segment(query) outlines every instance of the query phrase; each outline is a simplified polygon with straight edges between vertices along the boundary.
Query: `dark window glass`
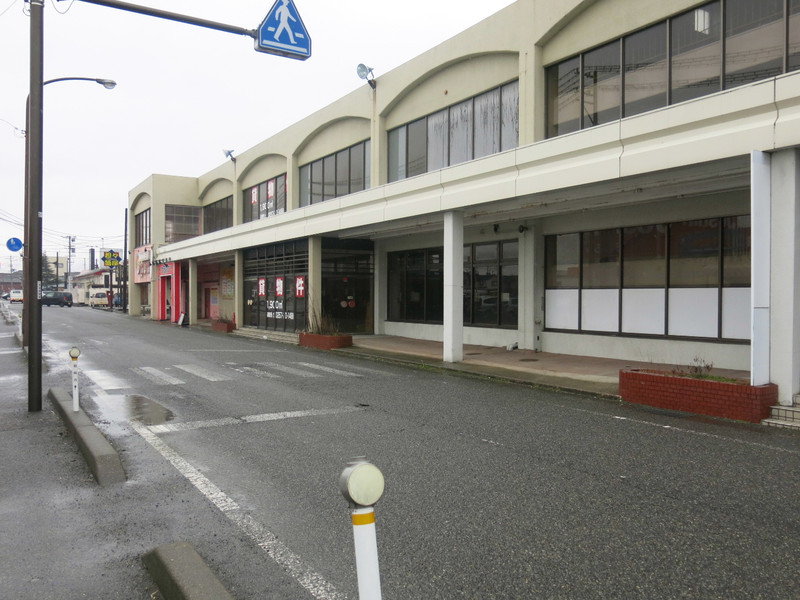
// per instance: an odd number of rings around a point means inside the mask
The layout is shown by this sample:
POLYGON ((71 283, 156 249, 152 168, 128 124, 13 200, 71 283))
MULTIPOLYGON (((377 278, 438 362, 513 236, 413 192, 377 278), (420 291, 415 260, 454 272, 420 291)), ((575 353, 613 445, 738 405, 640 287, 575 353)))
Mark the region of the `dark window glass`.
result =
POLYGON ((450 166, 473 159, 473 102, 470 98, 469 100, 450 107, 449 118, 449 150, 450 166))
POLYGON ((518 316, 518 265, 502 265, 501 270, 500 318, 500 324, 503 326, 516 327, 518 316))
POLYGON ((233 209, 232 196, 209 205, 203 208, 203 233, 209 233, 230 227, 233 225, 233 209))
POLYGON ((554 137, 580 129, 580 98, 579 57, 571 59, 547 68, 546 73, 548 128, 548 137, 554 137))
POLYGON ((668 81, 666 23, 661 23, 624 38, 624 68, 625 72, 624 103, 624 116, 629 116, 666 106, 668 81))
POLYGON ((474 97, 474 159, 500 152, 500 89, 498 88, 474 97))
POLYGON ((585 232, 582 237, 583 272, 582 287, 587 289, 598 288, 619 288, 619 233, 617 229, 599 231, 585 232))
POLYGON ((407 176, 410 177, 421 174, 426 172, 427 166, 426 148, 427 146, 427 128, 426 119, 424 118, 407 124, 407 176))
POLYGON ((719 284, 719 227, 719 219, 704 219, 678 223, 670 224, 670 247, 669 286, 674 287, 713 287, 719 284))
POLYGON ((151 243, 151 209, 147 209, 135 215, 135 246, 139 247, 147 245, 151 243))
POLYGON ((370 172, 371 168, 371 140, 364 141, 364 154, 365 158, 364 163, 365 163, 364 170, 364 189, 369 189, 371 186, 371 176, 370 172))
POLYGON ((621 94, 620 77, 620 42, 616 41, 586 53, 583 57, 583 127, 589 127, 620 119, 620 98, 621 94))
POLYGON ((388 132, 388 181, 393 182, 406 178, 406 127, 403 126, 388 132))
POLYGON ((666 225, 647 225, 636 227, 623 228, 623 287, 630 288, 664 287, 666 283, 666 225))
POLYGON ((357 144, 350 149, 350 193, 364 190, 364 144, 357 144))
POLYGON ((723 219, 723 286, 751 286, 751 220, 750 215, 745 216, 729 217, 723 219))
POLYGON ((349 194, 350 172, 350 155, 349 148, 336 153, 336 176, 335 193, 337 197, 343 196, 349 194))
POLYGON ((580 233, 546 236, 546 247, 545 251, 546 265, 546 285, 547 289, 568 288, 579 288, 580 261, 580 233))
POLYGON ((334 198, 336 194, 336 180, 335 155, 328 155, 323 160, 323 201, 334 198))
POLYGON ((498 317, 499 267, 495 265, 475 265, 473 269, 473 284, 474 288, 473 303, 473 315, 472 324, 498 324, 498 317))
POLYGON ((405 306, 405 311, 406 319, 412 321, 424 321, 425 313, 425 251, 413 251, 408 253, 407 258, 405 306))
POLYGON ((503 242, 502 245, 502 261, 517 261, 519 254, 519 242, 503 242))
POLYGON ((443 322, 443 298, 444 284, 441 252, 429 251, 429 255, 427 273, 426 296, 425 308, 426 316, 426 322, 443 322), (439 259, 435 262, 432 262, 434 257, 439 259))
POLYGON ((501 88, 501 151, 509 150, 518 147, 519 131, 519 81, 517 80, 506 85, 501 88))
POLYGON ((300 206, 303 207, 308 206, 311 202, 311 164, 303 165, 299 170, 299 198, 300 206))
POLYGON ((789 0, 788 47, 788 70, 792 71, 800 68, 800 0, 789 0))
POLYGON ((311 164, 311 205, 323 201, 323 160, 317 160, 311 164))
POLYGON ((173 243, 188 239, 199 235, 200 231, 200 207, 173 205, 165 205, 165 243, 173 243))
POLYGON ((403 300, 405 296, 405 262, 403 253, 390 253, 388 257, 388 319, 394 321, 399 321, 404 319, 404 304, 403 300))
POLYGON ((725 87, 730 88, 781 74, 784 50, 783 11, 783 0, 725 0, 725 87))
POLYGON ((276 188, 276 214, 281 214, 287 210, 286 201, 287 198, 286 193, 286 174, 278 176, 277 181, 276 188))
POLYGON ((448 165, 448 110, 444 109, 427 117, 427 151, 428 171, 438 170, 448 165))
POLYGON ((268 203, 267 184, 268 183, 264 182, 258 185, 258 194, 259 218, 266 218, 268 215, 268 203))
POLYGON ((683 102, 721 90, 721 73, 722 69, 721 48, 721 24, 720 1, 707 4, 671 19, 671 74, 672 80, 671 103, 683 102))
POLYGON ((489 244, 476 244, 474 247, 474 262, 485 261, 497 261, 498 257, 498 245, 494 242, 489 244))

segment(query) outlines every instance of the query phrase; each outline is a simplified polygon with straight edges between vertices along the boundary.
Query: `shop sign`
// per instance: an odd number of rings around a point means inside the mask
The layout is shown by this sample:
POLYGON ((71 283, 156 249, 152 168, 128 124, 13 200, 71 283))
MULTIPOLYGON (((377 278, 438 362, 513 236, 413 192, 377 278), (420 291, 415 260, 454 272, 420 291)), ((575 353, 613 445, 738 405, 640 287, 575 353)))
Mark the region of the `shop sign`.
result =
POLYGON ((295 279, 295 296, 298 298, 305 298, 305 276, 297 276, 295 279))
POLYGON ((276 279, 276 283, 275 287, 276 291, 276 296, 279 297, 283 297, 284 295, 284 278, 282 277, 277 277, 276 279))
POLYGON ((259 297, 266 297, 266 278, 263 278, 263 277, 258 279, 258 293, 259 297))

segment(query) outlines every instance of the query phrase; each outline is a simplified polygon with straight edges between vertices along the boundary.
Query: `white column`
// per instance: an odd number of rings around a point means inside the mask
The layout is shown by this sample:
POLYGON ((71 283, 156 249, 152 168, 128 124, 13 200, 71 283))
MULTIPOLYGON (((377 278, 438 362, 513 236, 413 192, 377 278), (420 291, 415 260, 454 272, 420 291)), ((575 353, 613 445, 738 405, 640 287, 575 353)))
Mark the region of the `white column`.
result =
POLYGON ((373 309, 373 331, 375 335, 380 335, 385 334, 385 324, 387 316, 388 294, 388 259, 382 240, 376 240, 374 246, 374 269, 373 294, 374 292, 373 309))
POLYGON ((535 260, 534 233, 531 226, 523 226, 523 230, 520 235, 519 241, 518 286, 518 321, 519 347, 526 349, 536 349, 535 304, 535 260))
MULTIPOLYGON (((769 381, 778 385, 780 404, 790 405, 800 386, 800 316, 797 311, 800 300, 800 213, 797 202, 800 191, 800 156, 796 150, 786 150, 772 154, 769 163, 771 178, 771 203, 767 217, 758 213, 761 193, 752 192, 754 208, 751 214, 752 240, 752 284, 754 292, 766 284, 769 291, 765 317, 762 298, 754 299, 753 312, 754 322, 753 357, 763 352, 763 343, 768 343, 769 381), (768 239, 759 241, 755 231, 764 229, 763 218, 769 218, 771 224, 768 239), (761 271, 765 262, 764 253, 769 253, 769 280, 765 281, 761 271), (768 334, 759 331, 763 326, 764 319, 768 319, 768 334)), ((765 383, 761 374, 758 380, 753 376, 753 384, 765 383)), ((754 152, 754 171, 764 168, 762 164, 757 165, 754 152)), ((761 365, 756 362, 760 374, 761 365)))
POLYGON ((444 292, 443 362, 459 362, 463 360, 463 242, 464 238, 463 227, 463 214, 451 211, 444 214, 444 292))
POLYGON ((234 265, 234 307, 236 319, 236 325, 237 329, 243 328, 245 321, 244 308, 245 304, 244 289, 244 250, 238 250, 235 252, 234 265))
POLYGON ((751 154, 751 340, 751 385, 762 385, 770 382, 770 366, 769 362, 770 344, 770 231, 771 227, 770 218, 771 190, 770 155, 754 150, 751 154))
POLYGON ((197 261, 196 257, 189 259, 188 284, 188 296, 187 300, 188 304, 188 325, 196 325, 198 316, 198 304, 197 261))
POLYGON ((308 265, 309 269, 308 278, 306 285, 306 297, 309 324, 308 322, 309 331, 315 332, 322 324, 322 304, 321 300, 322 292, 322 238, 319 236, 312 236, 308 238, 309 248, 309 256, 308 265))

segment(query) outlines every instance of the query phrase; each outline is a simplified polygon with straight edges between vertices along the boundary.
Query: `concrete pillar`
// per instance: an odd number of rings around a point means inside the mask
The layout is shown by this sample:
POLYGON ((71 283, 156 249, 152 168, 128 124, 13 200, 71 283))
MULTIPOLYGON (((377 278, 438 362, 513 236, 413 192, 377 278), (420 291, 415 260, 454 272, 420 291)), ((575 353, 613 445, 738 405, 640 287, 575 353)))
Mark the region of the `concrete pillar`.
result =
POLYGON ((518 316, 519 347, 526 349, 535 349, 536 332, 535 327, 535 263, 534 232, 530 226, 522 226, 526 228, 520 233, 519 242, 518 289, 519 296, 517 300, 518 316))
POLYGON ((236 320, 236 325, 237 329, 243 327, 245 321, 244 314, 244 250, 238 250, 235 252, 234 265, 234 308, 236 320))
POLYGON ((771 224, 770 219, 771 197, 771 183, 770 154, 754 151, 751 154, 751 353, 750 368, 752 385, 762 385, 770 382, 770 243, 771 224))
POLYGON ((309 256, 308 265, 309 269, 307 287, 307 295, 309 328, 312 332, 320 327, 322 315, 322 305, 321 301, 322 293, 322 238, 319 236, 311 236, 308 241, 309 243, 309 256))
POLYGON ((373 283, 374 297, 374 319, 373 330, 375 335, 381 335, 385 334, 385 324, 387 316, 388 298, 388 257, 381 240, 376 240, 374 247, 374 279, 373 283))
POLYGON ((464 234, 463 217, 462 213, 451 211, 444 214, 444 292, 443 362, 459 362, 463 360, 463 254, 464 234))
POLYGON ((199 293, 198 289, 197 266, 197 258, 189 258, 188 275, 188 322, 190 326, 197 324, 198 312, 198 297, 199 293))
MULTIPOLYGON (((769 311, 769 358, 770 380, 779 386, 779 402, 784 405, 792 404, 794 395, 800 391, 800 315, 797 310, 800 300, 800 209, 798 200, 800 196, 800 154, 795 150, 785 150, 771 155, 770 167, 771 179, 771 208, 770 212, 771 232, 769 243, 770 252, 769 311)), ((756 253, 756 244, 763 254, 765 245, 754 240, 751 245, 754 254, 752 262, 754 277, 763 260, 756 253)))

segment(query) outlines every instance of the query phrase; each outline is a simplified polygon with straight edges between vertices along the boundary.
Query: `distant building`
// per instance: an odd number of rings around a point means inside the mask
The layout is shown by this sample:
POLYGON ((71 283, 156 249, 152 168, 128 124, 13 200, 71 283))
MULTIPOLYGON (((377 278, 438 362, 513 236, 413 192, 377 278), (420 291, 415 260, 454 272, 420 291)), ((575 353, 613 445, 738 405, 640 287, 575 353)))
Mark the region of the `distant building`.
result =
POLYGON ((786 405, 800 389, 800 152, 800 16, 794 3, 777 0, 661 1, 520 0, 491 17, 355 91, 198 177, 151 176, 129 192, 130 238, 135 242, 130 265, 130 313, 151 311, 153 319, 235 319, 238 327, 291 332, 313 327, 321 316, 346 332, 385 334, 444 341, 444 361, 461 361, 464 342, 553 352, 681 364, 699 357, 715 366, 750 370, 753 383, 775 382, 786 405))
POLYGON ((0 273, 0 293, 7 293, 14 289, 22 289, 23 275, 22 271, 16 271, 12 273, 0 273))

